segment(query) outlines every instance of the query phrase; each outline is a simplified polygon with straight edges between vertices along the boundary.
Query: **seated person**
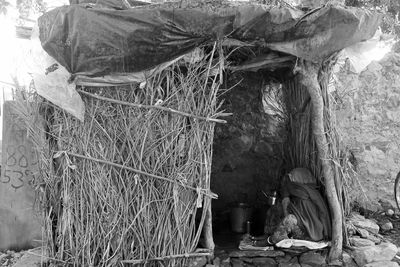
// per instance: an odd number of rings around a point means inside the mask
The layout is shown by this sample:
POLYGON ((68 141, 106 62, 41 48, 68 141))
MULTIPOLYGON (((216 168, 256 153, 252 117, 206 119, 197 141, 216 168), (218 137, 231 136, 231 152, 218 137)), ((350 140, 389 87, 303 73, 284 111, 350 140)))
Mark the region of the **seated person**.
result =
MULTIPOLYGON (((317 185, 315 179, 309 170, 304 168, 296 168, 289 173, 283 180, 281 192, 282 202, 282 207, 284 218, 274 230, 273 234, 268 239, 268 243, 274 244, 284 239, 291 238, 315 241, 319 241, 323 239, 328 239, 331 235, 331 225, 330 214, 323 198, 317 189, 317 185)), ((266 232, 265 234, 270 234, 266 232)))

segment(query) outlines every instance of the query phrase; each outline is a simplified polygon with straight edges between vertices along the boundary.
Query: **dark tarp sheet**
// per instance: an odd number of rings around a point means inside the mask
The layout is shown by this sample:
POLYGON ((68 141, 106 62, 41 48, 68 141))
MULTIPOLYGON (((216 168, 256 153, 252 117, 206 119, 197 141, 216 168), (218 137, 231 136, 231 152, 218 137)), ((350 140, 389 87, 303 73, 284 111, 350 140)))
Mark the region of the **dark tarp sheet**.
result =
POLYGON ((273 8, 263 5, 248 4, 244 5, 231 4, 208 7, 191 7, 181 8, 169 5, 152 5, 125 10, 98 9, 77 5, 66 6, 54 9, 39 18, 40 38, 44 49, 71 73, 95 77, 110 74, 137 72, 149 69, 186 53, 199 46, 225 37, 247 43, 265 46, 275 50, 313 61, 321 60, 333 53, 355 43, 371 38, 374 34, 380 22, 380 15, 366 10, 330 6, 326 6, 306 14, 299 10, 288 8, 273 8))

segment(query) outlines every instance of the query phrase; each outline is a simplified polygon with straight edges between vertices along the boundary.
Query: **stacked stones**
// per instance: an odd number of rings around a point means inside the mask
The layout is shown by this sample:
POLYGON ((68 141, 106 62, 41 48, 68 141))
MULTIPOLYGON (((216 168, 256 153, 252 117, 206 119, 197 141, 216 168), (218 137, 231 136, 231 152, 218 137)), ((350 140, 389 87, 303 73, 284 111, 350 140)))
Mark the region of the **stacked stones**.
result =
POLYGON ((396 262, 392 262, 398 251, 397 246, 389 242, 385 241, 379 233, 380 227, 374 220, 367 219, 363 216, 354 212, 348 219, 346 225, 347 230, 350 235, 349 242, 353 249, 343 253, 343 262, 345 267, 396 267, 400 266, 396 262))

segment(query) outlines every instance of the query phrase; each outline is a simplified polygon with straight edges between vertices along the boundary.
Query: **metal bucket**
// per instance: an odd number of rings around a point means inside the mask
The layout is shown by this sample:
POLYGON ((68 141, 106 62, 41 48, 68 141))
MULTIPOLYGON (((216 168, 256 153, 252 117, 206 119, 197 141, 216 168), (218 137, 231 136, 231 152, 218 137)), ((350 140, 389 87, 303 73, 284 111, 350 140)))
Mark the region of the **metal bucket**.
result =
POLYGON ((247 204, 245 203, 238 203, 238 205, 232 208, 230 214, 231 230, 236 233, 245 233, 246 231, 246 223, 251 220, 252 214, 253 209, 247 204))

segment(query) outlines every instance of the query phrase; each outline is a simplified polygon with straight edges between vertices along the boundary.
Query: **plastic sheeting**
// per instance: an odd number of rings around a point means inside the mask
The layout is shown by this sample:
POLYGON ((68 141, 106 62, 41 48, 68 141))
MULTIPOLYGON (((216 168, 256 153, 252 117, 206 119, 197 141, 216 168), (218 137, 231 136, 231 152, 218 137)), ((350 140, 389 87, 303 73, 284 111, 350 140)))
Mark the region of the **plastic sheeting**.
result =
POLYGON ((361 9, 326 6, 306 14, 299 10, 290 8, 273 8, 263 5, 246 4, 242 5, 216 2, 209 5, 179 8, 179 4, 161 5, 152 5, 125 10, 105 10, 76 5, 60 7, 45 14, 39 19, 40 37, 43 48, 72 74, 94 77, 106 75, 117 75, 148 70, 185 54, 197 47, 226 37, 244 43, 265 46, 275 50, 313 61, 320 61, 334 52, 361 41, 371 38, 379 25, 380 15, 361 9))
POLYGON ((57 62, 44 51, 40 45, 40 42, 38 38, 37 28, 35 27, 32 37, 30 49, 24 61, 25 66, 30 73, 33 79, 35 88, 37 93, 49 101, 58 106, 82 121, 84 120, 84 104, 79 94, 75 89, 75 84, 67 82, 70 75, 66 69, 58 64, 57 62))
POLYGON ((269 120, 268 129, 268 134, 272 137, 276 139, 275 141, 282 142, 286 139, 285 135, 286 131, 286 127, 288 120, 286 104, 284 98, 282 84, 274 82, 271 82, 262 89, 262 104, 264 113, 268 116, 269 120))

